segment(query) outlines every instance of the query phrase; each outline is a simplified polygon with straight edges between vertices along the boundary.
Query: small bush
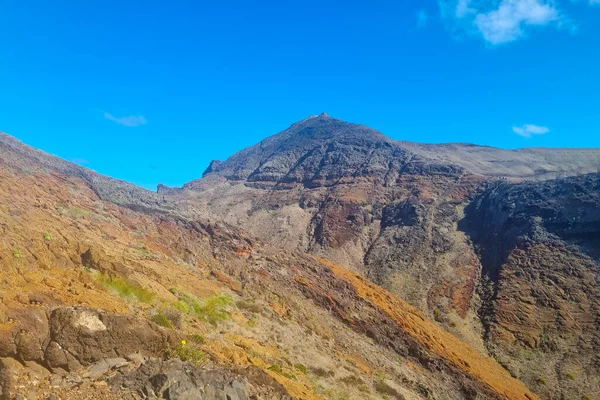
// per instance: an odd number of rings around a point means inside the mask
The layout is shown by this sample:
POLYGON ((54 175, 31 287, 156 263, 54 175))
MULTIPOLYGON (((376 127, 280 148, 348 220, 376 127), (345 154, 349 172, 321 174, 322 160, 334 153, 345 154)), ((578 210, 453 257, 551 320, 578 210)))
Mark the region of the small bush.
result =
POLYGON ((190 312, 190 308, 187 303, 180 301, 176 301, 178 302, 172 303, 173 307, 183 313, 187 314, 190 312))
POLYGON ((23 255, 20 250, 17 249, 13 251, 13 257, 17 259, 23 258, 23 255))
POLYGON ((296 380, 297 378, 295 375, 284 372, 282 368, 279 364, 273 364, 272 366, 268 368, 268 369, 277 373, 280 375, 292 380, 296 380))
POLYGON ((270 366, 272 367, 267 368, 270 370, 276 372, 280 374, 282 374, 282 369, 280 365, 278 364, 274 364, 270 366))
POLYGON ((302 364, 295 364, 297 365, 293 366, 305 375, 307 374, 307 367, 302 364))
POLYGON ((167 355, 171 358, 177 358, 183 361, 192 363, 199 366, 203 364, 206 359, 206 354, 196 346, 190 345, 184 340, 182 340, 181 343, 176 346, 169 347, 167 350, 167 355))
POLYGON ((193 334, 195 335, 190 336, 190 340, 194 343, 201 345, 205 343, 206 341, 206 340, 203 336, 198 334, 193 334))
POLYGON ((44 235, 44 239, 47 241, 52 241, 53 239, 53 237, 51 233, 49 232, 45 232, 44 235))
POLYGON ((182 316, 180 312, 178 310, 174 309, 168 309, 162 312, 165 316, 176 328, 181 329, 183 325, 182 316))
POLYGON ((167 327, 165 328, 173 329, 174 327, 173 323, 170 320, 167 316, 161 313, 159 313, 151 317, 151 321, 160 326, 167 327))
POLYGON ((567 379, 574 381, 575 380, 576 380, 575 376, 573 374, 569 373, 566 375, 567 379))
POLYGON ((188 293, 177 291, 175 288, 170 291, 177 296, 181 302, 186 304, 189 309, 188 313, 196 316, 201 320, 214 325, 229 318, 229 313, 228 308, 233 305, 233 299, 229 296, 225 295, 221 295, 201 300, 194 296, 188 293))
POLYGON ((547 382, 545 378, 540 377, 540 378, 537 379, 537 383, 541 385, 547 385, 547 382))
POLYGON ((129 301, 147 303, 151 303, 155 296, 149 291, 138 285, 130 283, 119 277, 112 277, 107 274, 96 273, 95 276, 96 280, 102 283, 107 290, 113 292, 129 301))
POLYGON ((587 395, 583 395, 582 398, 582 400, 592 400, 592 399, 591 397, 587 395))

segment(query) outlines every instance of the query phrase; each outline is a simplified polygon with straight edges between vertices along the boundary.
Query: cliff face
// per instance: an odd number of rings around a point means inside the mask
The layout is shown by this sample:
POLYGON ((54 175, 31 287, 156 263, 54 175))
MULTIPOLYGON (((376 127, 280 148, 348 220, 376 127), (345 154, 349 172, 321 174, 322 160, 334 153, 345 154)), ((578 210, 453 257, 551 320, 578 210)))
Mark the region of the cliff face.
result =
POLYGON ((465 227, 480 250, 484 276, 489 279, 488 293, 490 302, 483 312, 489 346, 510 370, 527 380, 532 380, 534 375, 543 376, 546 382, 548 397, 560 390, 577 393, 599 387, 600 355, 600 270, 598 265, 600 246, 600 178, 598 173, 579 177, 543 182, 511 185, 506 183, 488 185, 466 209, 465 227))

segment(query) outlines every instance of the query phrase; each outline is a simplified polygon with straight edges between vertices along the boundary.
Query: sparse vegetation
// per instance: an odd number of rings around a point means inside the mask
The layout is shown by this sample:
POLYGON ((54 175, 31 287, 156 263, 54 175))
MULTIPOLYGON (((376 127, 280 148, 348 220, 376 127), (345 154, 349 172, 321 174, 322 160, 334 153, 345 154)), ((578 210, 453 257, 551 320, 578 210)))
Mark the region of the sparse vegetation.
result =
POLYGON ((385 373, 381 371, 377 371, 376 374, 376 379, 377 377, 378 381, 383 382, 388 379, 388 377, 385 373))
POLYGON ((547 382, 545 378, 541 377, 537 379, 537 383, 541 385, 547 385, 547 382))
POLYGON ((566 375, 567 379, 572 380, 572 381, 576 380, 576 378, 573 374, 569 373, 567 374, 566 375))
POLYGON ((267 368, 270 370, 276 372, 280 374, 282 374, 282 369, 280 365, 278 364, 274 364, 270 366, 272 367, 267 368))
POLYGON ((167 327, 165 328, 173 329, 174 325, 169 318, 165 315, 161 313, 158 313, 151 317, 151 321, 160 326, 167 327))
POLYGON ((201 345, 205 343, 206 341, 206 340, 203 336, 198 334, 195 334, 190 336, 190 340, 194 343, 201 345))
POLYGON ((206 354, 199 348, 193 344, 188 344, 186 340, 182 340, 178 345, 169 347, 167 350, 167 354, 169 358, 177 358, 183 361, 190 362, 194 364, 199 366, 203 364, 206 359, 206 354))
POLYGON ((151 256, 153 255, 146 247, 142 245, 143 246, 139 246, 137 249, 139 253, 145 256, 151 256))
POLYGON ((284 372, 282 367, 278 364, 273 364, 272 366, 268 368, 268 369, 277 373, 289 379, 296 380, 297 378, 295 375, 284 372))
POLYGON ((17 259, 19 259, 23 257, 23 255, 20 250, 16 249, 13 252, 13 257, 17 259))
POLYGON ((45 232, 44 235, 44 239, 47 241, 52 241, 53 239, 53 235, 49 232, 45 232))
POLYGON ((129 301, 134 302, 150 303, 153 301, 154 297, 153 293, 138 285, 128 282, 122 278, 109 276, 108 274, 102 274, 98 272, 94 274, 95 279, 103 284, 106 289, 129 301))
POLYGON ((246 310, 253 313, 260 313, 263 309, 261 305, 257 304, 255 301, 251 300, 241 300, 237 302, 236 301, 236 305, 239 309, 246 310))
POLYGON ((305 366, 302 364, 295 364, 297 365, 293 366, 305 375, 308 373, 307 370, 306 366, 305 366))
POLYGON ((381 381, 378 381, 373 384, 376 390, 376 391, 384 395, 394 397, 392 398, 399 399, 404 399, 404 396, 403 396, 395 389, 389 385, 385 382, 381 381))
POLYGON ((89 211, 81 208, 80 207, 72 206, 67 209, 67 215, 73 218, 78 218, 82 217, 87 216, 91 213, 89 211))
MULTIPOLYGON (((179 298, 179 302, 187 305, 188 313, 194 315, 203 321, 207 322, 214 325, 229 318, 229 313, 228 308, 233 305, 233 299, 227 295, 221 295, 201 300, 190 294, 173 289, 170 291, 179 298)), ((180 303, 179 308, 185 308, 180 303)))

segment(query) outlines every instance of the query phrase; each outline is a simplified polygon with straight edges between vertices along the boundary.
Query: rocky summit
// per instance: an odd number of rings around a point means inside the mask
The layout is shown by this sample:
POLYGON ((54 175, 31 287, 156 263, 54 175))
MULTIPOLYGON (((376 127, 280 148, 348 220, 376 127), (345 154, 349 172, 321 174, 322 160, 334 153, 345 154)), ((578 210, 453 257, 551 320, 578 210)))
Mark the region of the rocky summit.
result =
POLYGON ((39 399, 541 399, 600 399, 600 149, 537 149, 507 150, 464 144, 428 145, 392 140, 376 130, 323 115, 308 118, 223 161, 212 161, 202 177, 176 189, 160 185, 156 193, 107 177, 29 147, 10 136, 0 133, 0 398, 39 399))

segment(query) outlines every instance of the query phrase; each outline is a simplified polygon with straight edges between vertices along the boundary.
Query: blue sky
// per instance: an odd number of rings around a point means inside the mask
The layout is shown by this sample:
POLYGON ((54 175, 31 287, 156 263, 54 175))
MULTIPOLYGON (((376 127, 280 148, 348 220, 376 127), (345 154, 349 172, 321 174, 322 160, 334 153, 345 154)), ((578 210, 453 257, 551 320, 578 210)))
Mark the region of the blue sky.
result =
POLYGON ((0 5, 0 87, 0 129, 31 145, 96 170, 153 189, 158 182, 178 186, 201 175, 211 159, 222 159, 310 115, 325 112, 335 117, 368 125, 394 138, 424 142, 468 142, 510 148, 533 146, 600 147, 600 0, 464 0, 352 1, 187 1, 4 1, 0 5))

